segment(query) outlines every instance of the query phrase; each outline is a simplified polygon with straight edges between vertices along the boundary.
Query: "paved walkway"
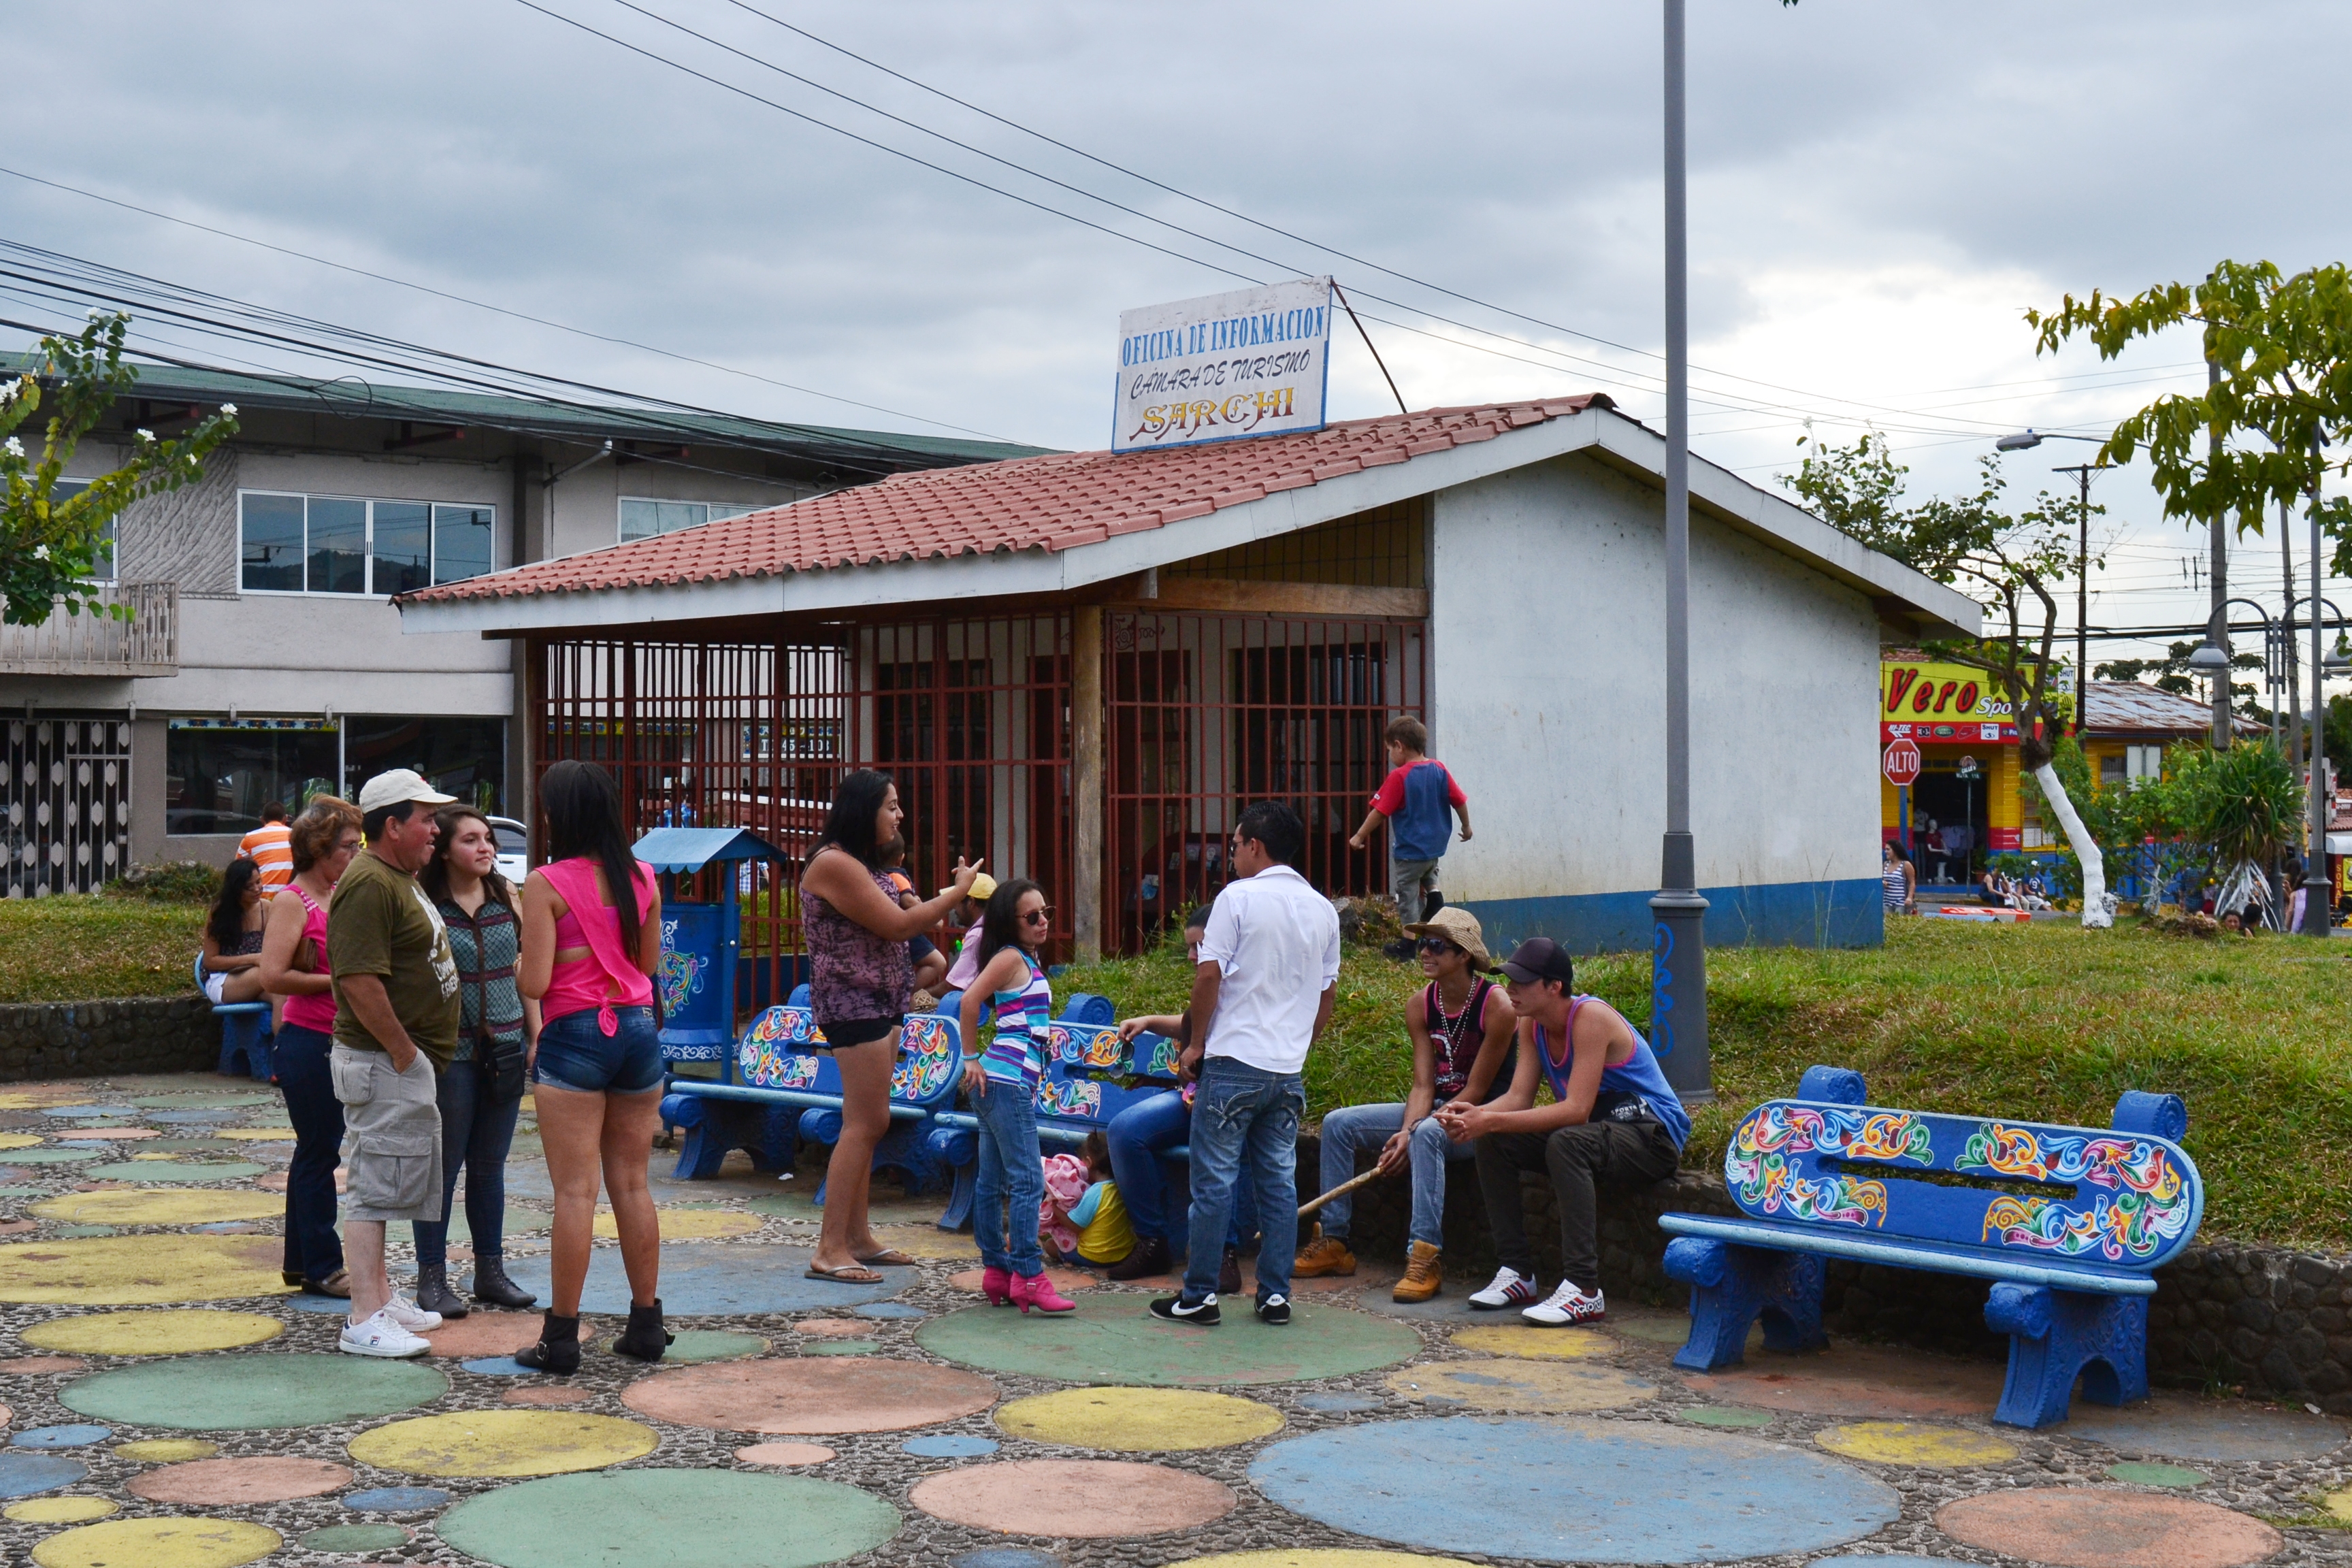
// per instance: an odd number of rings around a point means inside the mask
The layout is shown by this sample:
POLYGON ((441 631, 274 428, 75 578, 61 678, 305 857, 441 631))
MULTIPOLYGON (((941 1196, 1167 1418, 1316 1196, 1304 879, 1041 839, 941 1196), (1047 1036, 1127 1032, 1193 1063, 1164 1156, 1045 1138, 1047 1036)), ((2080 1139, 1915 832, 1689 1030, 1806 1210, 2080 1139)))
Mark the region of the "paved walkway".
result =
MULTIPOLYGON (((1146 1292, 1060 1273, 1081 1310, 1052 1320, 981 1305, 972 1242, 935 1229, 938 1202, 883 1196, 877 1223, 923 1264, 861 1290, 803 1278, 816 1227, 808 1176, 672 1183, 656 1151, 673 1355, 652 1370, 603 1352, 626 1299, 614 1251, 599 1248, 587 1296, 597 1348, 573 1379, 535 1376, 510 1358, 536 1335, 537 1314, 479 1311, 436 1332, 431 1359, 384 1363, 334 1352, 339 1306, 281 1287, 278 1214, 291 1136, 272 1094, 233 1079, 182 1076, 0 1087, 0 1552, 48 1568, 232 1568, 244 1563, 787 1567, 842 1562, 993 1568, 1217 1563, 1221 1568, 1405 1568, 1444 1561, 1872 1565, 1927 1559, 2132 1568, 2352 1562, 2352 1454, 2344 1425, 2309 1412, 2170 1394, 2127 1411, 2088 1409, 2049 1435, 1993 1426, 2000 1368, 1864 1345, 1689 1377, 1668 1365, 1684 1331, 1675 1314, 1621 1310, 1600 1330, 1537 1331, 1465 1310, 1458 1283, 1428 1307, 1393 1308, 1385 1276, 1303 1282, 1297 1322, 1277 1331, 1238 1315, 1215 1331, 1157 1324, 1142 1312, 1146 1292)), ((528 1112, 509 1171, 510 1271, 542 1291, 549 1190, 528 1112)))

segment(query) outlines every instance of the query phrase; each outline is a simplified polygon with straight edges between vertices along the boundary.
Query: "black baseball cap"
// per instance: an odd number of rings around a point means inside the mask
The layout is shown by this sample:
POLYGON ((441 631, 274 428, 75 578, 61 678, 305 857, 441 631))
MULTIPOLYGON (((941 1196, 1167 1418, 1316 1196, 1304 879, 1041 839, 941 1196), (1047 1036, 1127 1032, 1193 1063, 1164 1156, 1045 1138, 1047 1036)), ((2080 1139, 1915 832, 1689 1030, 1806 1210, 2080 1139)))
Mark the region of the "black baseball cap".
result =
POLYGON ((1522 942, 1499 967, 1510 980, 1525 984, 1554 980, 1567 989, 1574 984, 1573 963, 1569 952, 1551 939, 1538 937, 1522 942))

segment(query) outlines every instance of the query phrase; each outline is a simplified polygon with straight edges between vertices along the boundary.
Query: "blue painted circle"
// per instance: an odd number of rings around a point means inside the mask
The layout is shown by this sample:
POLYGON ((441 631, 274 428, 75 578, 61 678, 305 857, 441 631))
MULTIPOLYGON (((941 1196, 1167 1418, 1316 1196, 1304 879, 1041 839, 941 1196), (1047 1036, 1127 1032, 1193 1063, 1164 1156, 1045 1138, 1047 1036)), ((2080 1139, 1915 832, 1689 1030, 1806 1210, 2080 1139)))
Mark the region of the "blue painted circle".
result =
POLYGON ((922 1309, 907 1304, 892 1301, 865 1303, 855 1309, 856 1315, 868 1319, 892 1321, 922 1319, 928 1315, 922 1309))
POLYGON ((11 1447, 36 1449, 53 1449, 83 1447, 102 1442, 112 1435, 112 1429, 106 1426, 91 1424, 70 1424, 35 1428, 16 1433, 10 1439, 11 1447))
POLYGON ((1905 1555, 1845 1555, 1815 1560, 1808 1568, 1952 1568, 1950 1561, 1905 1555))
POLYGON ((77 1105, 49 1108, 46 1113, 51 1116, 70 1119, 137 1118, 141 1113, 137 1108, 129 1106, 77 1105))
POLYGON ((1297 1403, 1302 1408, 1322 1413, 1355 1413, 1375 1408, 1381 1403, 1380 1399, 1369 1394, 1338 1392, 1328 1393, 1309 1393, 1298 1396, 1297 1403))
POLYGON ((1048 1553, 1026 1548, 1010 1547, 992 1547, 970 1551, 950 1559, 950 1568, 1061 1568, 1060 1560, 1048 1553))
MULTIPOLYGON (((881 1268, 882 1284, 849 1285, 806 1277, 813 1250, 789 1245, 686 1243, 663 1246, 660 1259, 661 1293, 666 1311, 672 1317, 766 1315, 825 1310, 838 1310, 887 1299, 915 1281, 916 1269, 903 1266, 881 1268)), ((590 1315, 625 1317, 631 1294, 616 1247, 593 1250, 580 1305, 590 1315)), ((518 1286, 544 1300, 552 1299, 547 1257, 509 1259, 509 1275, 518 1286)))
POLYGON ((913 1437, 901 1444, 902 1450, 909 1455, 920 1458, 967 1458, 985 1456, 997 1452, 1000 1447, 996 1441, 977 1436, 938 1435, 913 1437))
POLYGON ((369 1489, 348 1494, 341 1500, 344 1508, 365 1511, 390 1512, 408 1512, 441 1508, 450 1500, 451 1494, 444 1489, 436 1488, 399 1487, 369 1489))
POLYGON ((77 1483, 89 1474, 87 1467, 77 1460, 58 1455, 13 1450, 0 1453, 0 1498, 23 1497, 77 1483))
POLYGON ((243 1114, 242 1108, 225 1108, 163 1110, 148 1112, 143 1115, 135 1110, 124 1110, 117 1113, 138 1117, 142 1121, 172 1125, 189 1125, 215 1123, 232 1120, 243 1114))
POLYGON ((470 1373, 496 1376, 513 1376, 538 1375, 538 1370, 526 1366, 511 1356, 472 1359, 461 1363, 463 1369, 470 1373))
POLYGON ((350 1303, 348 1298, 340 1298, 305 1292, 285 1300, 283 1304, 302 1311, 321 1314, 339 1314, 349 1318, 350 1303))
POLYGON ((1718 1432, 1648 1423, 1435 1417, 1349 1426, 1276 1443, 1250 1466, 1251 1479, 1278 1505, 1342 1531, 1429 1551, 1561 1563, 1677 1563, 1729 1560, 1820 1550, 1873 1534, 1900 1517, 1900 1495, 1884 1483, 1822 1456, 1718 1432))

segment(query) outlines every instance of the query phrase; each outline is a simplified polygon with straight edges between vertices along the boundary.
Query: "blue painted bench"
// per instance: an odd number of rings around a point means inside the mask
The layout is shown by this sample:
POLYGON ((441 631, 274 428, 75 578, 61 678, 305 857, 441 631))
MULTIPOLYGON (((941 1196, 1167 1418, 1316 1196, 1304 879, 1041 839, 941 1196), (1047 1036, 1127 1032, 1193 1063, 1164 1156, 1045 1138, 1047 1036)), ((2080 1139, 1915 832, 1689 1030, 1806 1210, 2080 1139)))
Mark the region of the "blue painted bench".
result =
MULTIPOLYGON (((244 1058, 246 1072, 256 1080, 266 1082, 273 1080, 273 1037, 270 1004, 266 1001, 211 1004, 213 1016, 221 1022, 221 1041, 215 1071, 235 1077, 238 1072, 237 1058, 244 1058)), ((203 994, 205 973, 201 949, 194 959, 194 976, 199 994, 203 994)))
POLYGON ((1796 1099, 1759 1104, 1741 1121, 1726 1152, 1725 1173, 1738 1217, 1667 1213, 1666 1274, 1694 1286, 1691 1334, 1675 1364, 1700 1372, 1741 1363, 1748 1329, 1760 1316, 1767 1347, 1785 1352, 1819 1348, 1826 1258, 1992 1279, 1986 1323, 2011 1340, 2008 1376, 1995 1421, 2036 1428, 2064 1420, 2078 1373, 2086 1399, 2110 1405, 2145 1399, 2147 1307, 2156 1269, 2190 1243, 2200 1222, 2205 1197, 2197 1166, 2179 1144, 2188 1120, 2179 1096, 2125 1092, 2107 1130, 1932 1114, 1870 1106, 1861 1074, 1818 1066, 1804 1072, 1796 1099))

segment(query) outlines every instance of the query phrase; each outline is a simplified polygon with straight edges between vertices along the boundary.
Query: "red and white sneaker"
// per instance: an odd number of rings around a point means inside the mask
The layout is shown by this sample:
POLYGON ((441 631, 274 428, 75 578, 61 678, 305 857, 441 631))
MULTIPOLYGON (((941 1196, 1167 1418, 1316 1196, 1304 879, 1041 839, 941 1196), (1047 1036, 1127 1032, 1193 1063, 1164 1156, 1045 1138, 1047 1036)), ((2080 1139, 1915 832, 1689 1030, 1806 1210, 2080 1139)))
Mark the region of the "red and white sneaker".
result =
POLYGON ((1586 1295, 1570 1281, 1563 1280, 1550 1296, 1538 1304, 1526 1308, 1520 1315, 1528 1322, 1543 1326, 1560 1326, 1599 1321, 1605 1316, 1605 1301, 1601 1292, 1586 1295))
POLYGON ((1500 1268, 1489 1285, 1467 1298, 1473 1310, 1496 1310, 1514 1307, 1524 1307, 1538 1300, 1539 1292, 1535 1279, 1521 1276, 1507 1267, 1500 1268))

